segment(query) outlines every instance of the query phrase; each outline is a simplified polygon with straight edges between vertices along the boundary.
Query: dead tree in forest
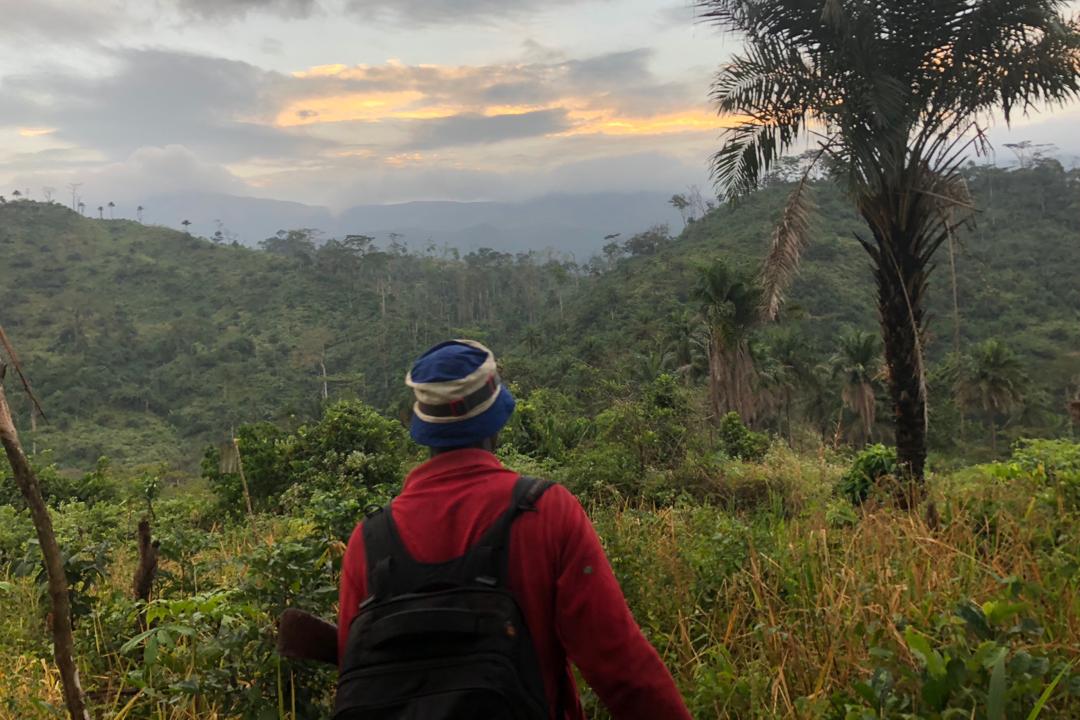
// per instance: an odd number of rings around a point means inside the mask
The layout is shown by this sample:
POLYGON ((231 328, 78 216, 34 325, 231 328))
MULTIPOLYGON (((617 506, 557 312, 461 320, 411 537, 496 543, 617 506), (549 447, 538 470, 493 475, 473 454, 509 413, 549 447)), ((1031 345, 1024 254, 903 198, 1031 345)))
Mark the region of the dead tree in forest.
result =
MULTIPOLYGON (((74 660, 70 601, 68 584, 61 554, 52 525, 50 514, 43 498, 37 478, 27 459, 19 440, 5 392, 3 382, 7 366, 0 360, 0 438, 13 472, 15 481, 29 508, 36 531, 46 568, 48 590, 53 618, 52 627, 55 660, 60 674, 65 703, 72 720, 89 720, 77 667, 74 660)), ((0 341, 35 408, 44 416, 19 365, 18 360, 1 326, 0 341)))

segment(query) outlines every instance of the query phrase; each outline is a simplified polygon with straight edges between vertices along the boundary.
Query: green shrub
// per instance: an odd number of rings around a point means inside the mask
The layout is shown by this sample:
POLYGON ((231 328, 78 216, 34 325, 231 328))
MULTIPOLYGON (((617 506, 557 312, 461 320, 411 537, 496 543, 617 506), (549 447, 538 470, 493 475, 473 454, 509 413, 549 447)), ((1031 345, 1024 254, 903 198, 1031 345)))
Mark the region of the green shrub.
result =
POLYGON ((1040 641, 1044 629, 1026 613, 1029 606, 1018 597, 1020 583, 1011 583, 1010 592, 1004 597, 979 604, 969 601, 960 604, 953 613, 941 613, 931 628, 919 629, 910 624, 902 629, 907 652, 918 661, 914 670, 902 656, 883 644, 870 651, 878 661, 869 679, 853 684, 858 698, 846 704, 845 720, 874 720, 887 717, 930 718, 981 718, 987 720, 1021 720, 1037 717, 1049 699, 1080 691, 1080 678, 1064 655, 1052 655, 1029 649, 1029 644, 1040 641))
POLYGON ((0 569, 22 558, 25 553, 26 543, 36 535, 28 511, 17 509, 9 505, 0 505, 0 569))
MULTIPOLYGON (((294 503, 319 489, 334 492, 343 484, 358 487, 396 486, 402 480, 409 447, 401 424, 381 416, 373 409, 359 402, 340 402, 328 408, 319 422, 302 426, 294 433, 288 433, 269 423, 241 426, 237 433, 242 468, 253 503, 257 509, 283 510, 282 497, 291 497, 294 503)), ((243 513, 245 505, 239 469, 222 468, 221 449, 212 447, 207 449, 202 462, 202 472, 219 500, 221 508, 235 516, 243 513)))
POLYGON ((1059 500, 1064 507, 1070 510, 1080 510, 1080 443, 1065 440, 1021 439, 1016 443, 1012 455, 1012 460, 1019 468, 1035 477, 1046 490, 1047 499, 1055 503, 1059 500))
POLYGON ((765 434, 752 431, 744 424, 737 412, 730 412, 722 418, 719 427, 719 436, 721 449, 731 458, 753 462, 761 461, 768 451, 770 444, 769 437, 765 434))
POLYGON ((895 448, 885 446, 879 443, 868 447, 858 453, 850 468, 840 479, 840 490, 855 506, 865 502, 874 488, 876 488, 883 479, 896 476, 898 467, 895 448))
POLYGON ((591 421, 583 415, 579 407, 565 394, 550 388, 534 390, 526 396, 518 398, 515 411, 506 427, 500 434, 501 441, 521 453, 537 459, 564 460, 568 451, 573 450, 588 436, 592 427, 591 421))

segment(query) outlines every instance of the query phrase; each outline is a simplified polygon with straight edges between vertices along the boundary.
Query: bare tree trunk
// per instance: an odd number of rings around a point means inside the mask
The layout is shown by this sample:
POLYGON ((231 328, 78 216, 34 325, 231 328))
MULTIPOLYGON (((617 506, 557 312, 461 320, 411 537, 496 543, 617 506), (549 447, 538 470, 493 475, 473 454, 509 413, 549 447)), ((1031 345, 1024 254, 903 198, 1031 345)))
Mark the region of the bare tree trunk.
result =
MULTIPOLYGON (((150 596, 158 565, 158 541, 152 541, 149 521, 144 519, 139 522, 138 527, 139 560, 133 581, 133 595, 136 600, 141 600, 145 603, 149 602, 150 596)), ((141 611, 137 619, 137 631, 141 632, 146 629, 145 616, 145 611, 141 611)))
POLYGON ((324 401, 328 400, 328 379, 325 361, 325 352, 320 358, 319 362, 321 371, 322 383, 322 398, 324 401))
POLYGON ((3 387, 4 364, 0 364, 0 438, 13 471, 15 480, 30 510, 46 566, 53 621, 54 657, 61 676, 64 699, 72 720, 89 720, 77 669, 73 656, 73 641, 70 603, 67 578, 47 507, 43 499, 38 482, 21 446, 3 387))
POLYGON ((958 355, 960 351, 960 315, 958 295, 955 254, 955 241, 954 234, 951 230, 948 234, 948 245, 952 290, 953 312, 953 351, 958 355))
POLYGON ((243 493, 249 518, 254 527, 254 517, 253 506, 245 473, 243 467, 241 454, 239 446, 238 440, 234 435, 233 443, 236 453, 238 472, 241 480, 243 493))

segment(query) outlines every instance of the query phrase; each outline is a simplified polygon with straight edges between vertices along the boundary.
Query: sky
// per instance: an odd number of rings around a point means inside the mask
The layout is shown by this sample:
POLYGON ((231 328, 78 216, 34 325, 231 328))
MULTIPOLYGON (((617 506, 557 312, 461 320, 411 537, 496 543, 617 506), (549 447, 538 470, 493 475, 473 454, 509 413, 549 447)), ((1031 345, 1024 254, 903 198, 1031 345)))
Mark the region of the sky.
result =
MULTIPOLYGON (((707 102, 711 76, 738 43, 699 21, 689 0, 0 0, 0 188, 21 189, 40 199, 50 186, 55 198, 71 201, 70 183, 90 208, 111 200, 120 205, 160 193, 217 192, 296 201, 342 209, 353 205, 421 200, 518 200, 553 193, 654 190, 677 193, 690 185, 708 186, 708 162, 725 124, 707 102)), ((1080 112, 1073 108, 1022 119, 1010 133, 997 126, 990 136, 998 144, 1019 139, 1056 143, 1063 153, 1080 155, 1080 112)))

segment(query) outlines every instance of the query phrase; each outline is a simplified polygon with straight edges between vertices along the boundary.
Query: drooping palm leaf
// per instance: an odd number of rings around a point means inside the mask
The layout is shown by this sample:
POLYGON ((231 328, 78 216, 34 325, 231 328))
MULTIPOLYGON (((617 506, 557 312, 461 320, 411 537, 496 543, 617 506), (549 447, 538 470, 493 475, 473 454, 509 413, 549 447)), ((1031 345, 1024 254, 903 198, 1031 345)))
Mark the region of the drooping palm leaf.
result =
POLYGON ((802 253, 810 242, 810 217, 813 210, 813 203, 808 178, 805 174, 790 195, 785 205, 780 222, 775 227, 769 249, 761 270, 761 280, 763 288, 762 312, 766 319, 774 320, 778 317, 786 291, 796 275, 802 253))

